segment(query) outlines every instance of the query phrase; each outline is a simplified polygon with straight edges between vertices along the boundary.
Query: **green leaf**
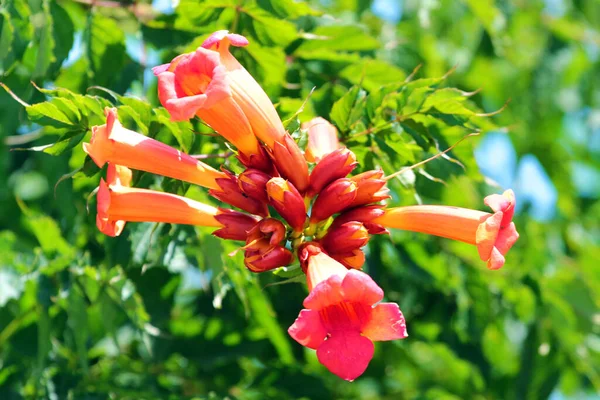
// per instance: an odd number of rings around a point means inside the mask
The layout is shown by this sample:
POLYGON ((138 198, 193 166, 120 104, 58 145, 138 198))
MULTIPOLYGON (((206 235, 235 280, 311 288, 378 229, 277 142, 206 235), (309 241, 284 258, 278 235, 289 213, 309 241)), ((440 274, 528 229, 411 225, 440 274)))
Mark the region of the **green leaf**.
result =
POLYGON ((42 7, 42 11, 32 16, 36 21, 36 35, 38 39, 35 47, 30 47, 30 49, 35 55, 35 67, 32 76, 34 78, 39 78, 43 77, 50 66, 56 59, 54 55, 55 41, 53 35, 53 22, 48 1, 49 0, 43 0, 42 7))
POLYGON ((156 115, 156 122, 158 123, 158 127, 154 126, 151 130, 164 129, 174 136, 180 146, 185 153, 189 153, 194 142, 195 135, 189 122, 172 122, 168 113, 165 109, 159 108, 153 110, 156 115))
POLYGON ((442 113, 447 114, 457 114, 470 116, 474 115, 474 111, 468 109, 464 103, 468 98, 466 93, 454 88, 445 88, 437 90, 428 96, 422 105, 420 111, 422 112, 426 112, 433 108, 442 113))
POLYGON ((37 239, 43 251, 48 255, 59 254, 69 256, 74 256, 74 250, 64 238, 58 225, 51 217, 38 213, 27 208, 25 204, 21 203, 19 204, 26 218, 26 224, 37 239))
POLYGON ((350 130, 350 127, 360 118, 361 106, 365 98, 365 92, 357 86, 354 86, 338 100, 334 104, 331 110, 330 117, 333 123, 337 126, 340 131, 344 133, 350 130))
POLYGON ((86 133, 85 131, 77 130, 69 131, 59 138, 56 142, 49 145, 31 148, 31 150, 38 151, 42 151, 48 154, 53 155, 59 155, 71 149, 80 144, 84 137, 86 133))
POLYGON ((4 9, 0 9, 0 53, 2 56, 0 59, 0 74, 3 74, 6 69, 10 66, 10 59, 12 48, 12 44, 14 37, 14 28, 12 24, 10 15, 8 11, 4 9))
POLYGON ((262 47, 255 43, 253 43, 246 48, 248 53, 256 63, 258 71, 257 77, 258 81, 263 82, 263 86, 280 88, 285 82, 286 67, 285 52, 280 47, 262 47))
POLYGON ((31 120, 43 126, 51 126, 57 128, 70 128, 72 129, 78 126, 81 120, 81 115, 79 110, 71 100, 55 97, 49 101, 41 103, 39 103, 26 107, 27 114, 31 120))
POLYGON ((269 301, 264 292, 259 287, 255 281, 252 285, 248 285, 247 289, 253 316, 267 333, 269 339, 275 348, 282 362, 287 365, 294 363, 294 358, 290 344, 286 334, 282 330, 277 321, 276 316, 269 301))
POLYGON ((125 37, 124 33, 113 19, 104 16, 98 12, 93 12, 90 18, 87 48, 90 61, 91 70, 94 75, 94 82, 101 86, 110 86, 110 83, 116 81, 122 74, 126 58, 125 37))
POLYGON ((296 19, 305 16, 317 16, 322 15, 322 12, 313 9, 306 3, 302 1, 288 0, 257 0, 260 7, 267 10, 272 13, 276 14, 279 18, 296 19))
POLYGON ((375 59, 362 59, 361 62, 348 66, 340 72, 340 75, 355 85, 360 85, 370 91, 375 91, 388 84, 402 82, 406 78, 406 74, 400 69, 386 62, 375 59))
POLYGON ((297 52, 305 52, 311 50, 324 50, 347 51, 366 51, 378 49, 380 45, 379 41, 365 33, 362 28, 355 26, 341 26, 332 25, 328 26, 321 26, 317 28, 309 35, 304 35, 309 38, 299 46, 297 52))
POLYGON ((87 351, 87 347, 86 343, 88 338, 87 307, 86 302, 79 288, 75 286, 72 286, 69 291, 68 302, 68 325, 74 338, 75 346, 79 362, 85 375, 87 375, 88 366, 87 351))
POLYGON ((20 60, 25 51, 33 39, 34 27, 30 21, 31 15, 31 11, 27 1, 25 0, 11 0, 6 2, 6 8, 10 14, 11 18, 11 23, 14 29, 14 33, 12 47, 14 59, 20 60))
POLYGON ((519 366, 519 361, 517 352, 506 336, 495 324, 491 324, 486 328, 482 339, 483 351, 486 357, 492 366, 494 371, 503 375, 511 375, 517 373, 519 366))
POLYGON ((243 12, 252 19, 252 26, 259 42, 266 46, 271 46, 278 45, 282 47, 286 46, 297 37, 296 29, 294 24, 285 20, 279 19, 262 9, 255 6, 243 7, 243 12))
POLYGON ((50 11, 53 22, 53 32, 55 45, 54 52, 55 61, 59 65, 67 58, 73 46, 75 28, 70 16, 65 10, 62 5, 55 1, 51 1, 50 6, 50 11))

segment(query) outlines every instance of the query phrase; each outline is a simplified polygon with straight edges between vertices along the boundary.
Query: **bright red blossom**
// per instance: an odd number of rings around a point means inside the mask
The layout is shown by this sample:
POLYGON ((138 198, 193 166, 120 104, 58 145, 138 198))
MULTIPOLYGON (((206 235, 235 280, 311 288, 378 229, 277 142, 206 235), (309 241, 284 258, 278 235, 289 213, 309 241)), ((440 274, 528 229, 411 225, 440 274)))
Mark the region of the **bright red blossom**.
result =
POLYGON ((304 308, 288 331, 291 336, 302 345, 317 350, 318 360, 333 373, 346 380, 353 381, 365 371, 374 353, 373 341, 383 341, 407 338, 405 320, 396 303, 379 303, 383 298, 383 290, 366 274, 356 270, 349 270, 328 256, 314 245, 308 245, 303 249, 300 257, 305 259, 307 264, 307 277, 310 293, 303 303, 304 308))

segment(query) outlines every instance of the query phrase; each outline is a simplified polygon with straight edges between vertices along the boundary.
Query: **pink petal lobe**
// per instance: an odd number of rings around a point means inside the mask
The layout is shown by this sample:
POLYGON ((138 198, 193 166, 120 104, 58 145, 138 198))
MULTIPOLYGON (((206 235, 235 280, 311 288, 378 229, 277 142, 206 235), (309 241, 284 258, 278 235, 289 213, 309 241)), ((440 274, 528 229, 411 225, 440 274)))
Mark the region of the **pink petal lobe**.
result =
POLYGON ((495 212, 499 211, 503 212, 503 217, 501 227, 504 228, 508 226, 512 220, 514 214, 514 210, 516 205, 516 201, 514 193, 511 189, 505 191, 502 195, 495 194, 488 196, 484 199, 484 203, 490 207, 495 212))
POLYGON ((362 330, 362 334, 373 341, 384 341, 402 339, 408 336, 406 329, 406 324, 402 313, 396 303, 381 303, 374 307, 371 315, 371 319, 362 330))
POLYGON ((305 299, 303 303, 305 308, 315 310, 320 310, 328 306, 340 303, 345 299, 342 296, 342 277, 338 275, 332 275, 332 276, 316 285, 305 299))
POLYGON ((487 261, 490 257, 495 245, 503 216, 503 212, 496 212, 496 213, 488 216, 479 226, 476 232, 476 244, 481 261, 487 261))
POLYGON ((160 65, 159 65, 152 68, 152 71, 155 76, 158 76, 159 74, 168 70, 171 64, 172 63, 168 63, 160 65))
POLYGON ((334 374, 347 381, 351 381, 363 374, 374 354, 374 345, 369 339, 354 332, 347 332, 339 331, 327 339, 317 350, 318 361, 334 374))
POLYGON ((506 254, 518 239, 519 235, 513 222, 511 222, 507 227, 499 231, 498 236, 496 240, 495 247, 499 250, 501 254, 506 254))
POLYGON ((201 47, 208 49, 210 49, 214 46, 219 44, 223 39, 228 39, 230 43, 234 46, 239 47, 243 47, 248 46, 249 42, 244 36, 237 34, 231 34, 226 30, 219 30, 210 35, 202 44, 201 47))
POLYGON ((203 105, 206 100, 206 95, 192 96, 192 98, 188 97, 179 98, 175 86, 175 74, 169 71, 161 73, 158 77, 158 95, 161 102, 170 114, 173 121, 184 121, 190 119, 195 115, 197 108, 203 105))
POLYGON ((288 332, 292 338, 302 345, 312 349, 317 349, 323 342, 327 334, 327 332, 321 321, 321 319, 318 311, 302 309, 298 317, 288 330, 288 332))
POLYGON ((383 291, 374 281, 369 275, 363 272, 353 269, 348 272, 344 278, 341 286, 343 293, 344 300, 355 302, 359 302, 370 306, 382 300, 384 295, 383 291))
POLYGON ((496 248, 494 248, 490 256, 489 260, 487 260, 487 268, 491 270, 495 270, 499 269, 503 266, 505 262, 505 258, 501 252, 496 248))

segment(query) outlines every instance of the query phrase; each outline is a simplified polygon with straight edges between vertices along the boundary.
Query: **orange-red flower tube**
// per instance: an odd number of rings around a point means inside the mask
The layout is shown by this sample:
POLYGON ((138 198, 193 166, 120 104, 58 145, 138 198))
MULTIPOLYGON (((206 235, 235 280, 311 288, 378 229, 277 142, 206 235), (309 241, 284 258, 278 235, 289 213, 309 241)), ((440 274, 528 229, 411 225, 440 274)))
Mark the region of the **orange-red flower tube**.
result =
POLYGON ((236 34, 231 34, 225 29, 214 33, 204 41, 201 47, 219 52, 221 64, 226 68, 234 101, 240 106, 248 120, 255 135, 266 144, 269 148, 273 148, 275 141, 282 142, 285 130, 272 102, 262 88, 248 72, 229 51, 230 44, 236 47, 244 47, 249 44, 248 40, 243 36, 236 34))
POLYGON ((310 244, 300 249, 300 262, 306 265, 307 281, 310 293, 303 303, 304 307, 294 323, 287 331, 299 343, 311 349, 316 349, 318 360, 333 373, 345 380, 352 381, 361 375, 366 369, 374 353, 373 341, 382 341, 400 339, 407 337, 405 320, 397 304, 380 302, 383 298, 383 290, 366 274, 357 270, 349 270, 323 252, 316 246, 310 244))
POLYGON ((200 161, 172 147, 133 131, 124 128, 117 119, 117 109, 108 107, 104 110, 106 117, 106 124, 92 127, 92 137, 89 143, 83 143, 83 149, 100 168, 107 162, 124 166, 193 183, 208 188, 216 188, 216 179, 224 177, 223 173, 200 161))
POLYGON ((337 129, 328 121, 321 117, 316 117, 310 121, 302 124, 301 128, 307 130, 308 130, 308 142, 305 153, 306 160, 310 162, 318 162, 328 154, 334 151, 340 147, 339 141, 337 135, 337 129))
POLYGON ((452 239, 476 245, 481 260, 486 261, 488 269, 498 269, 502 267, 505 261, 504 256, 519 237, 514 224, 511 220, 514 212, 515 198, 512 190, 507 190, 501 195, 492 195, 485 198, 484 203, 491 207, 494 212, 493 214, 480 211, 455 207, 430 205, 402 207, 387 209, 384 214, 372 221, 387 227, 425 233, 452 239))
POLYGON ((171 63, 159 66, 152 69, 158 78, 158 95, 162 105, 169 111, 172 119, 176 121, 187 120, 196 115, 235 146, 243 154, 242 158, 248 165, 264 170, 271 169, 271 164, 256 137, 242 105, 237 101, 238 97, 235 92, 240 89, 233 85, 226 68, 221 62, 219 53, 200 47, 194 52, 181 55, 173 59, 171 63))
POLYGON ((125 167, 109 164, 107 172, 107 181, 101 179, 97 197, 97 226, 100 231, 110 236, 117 236, 121 233, 126 222, 161 222, 179 224, 185 224, 214 227, 219 227, 223 225, 214 217, 218 214, 217 208, 183 197, 168 193, 144 189, 128 188, 131 178, 131 171, 125 167))

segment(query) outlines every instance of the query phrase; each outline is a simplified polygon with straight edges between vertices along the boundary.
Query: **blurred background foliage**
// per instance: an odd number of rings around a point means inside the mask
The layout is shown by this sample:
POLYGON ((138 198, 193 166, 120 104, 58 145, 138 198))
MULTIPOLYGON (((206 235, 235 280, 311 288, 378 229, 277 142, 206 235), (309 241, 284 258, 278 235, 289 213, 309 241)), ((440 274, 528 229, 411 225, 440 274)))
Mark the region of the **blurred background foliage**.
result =
MULTIPOLYGON (((0 398, 101 399, 225 398, 490 399, 594 398, 600 387, 600 47, 600 3, 596 0, 324 0, 305 3, 292 0, 126 1, 0 0, 0 79, 23 103, 0 90, 0 398), (370 242, 366 269, 405 313, 410 337, 403 341, 379 343, 367 372, 354 383, 343 382, 320 366, 313 351, 301 348, 286 335, 307 292, 303 284, 270 285, 283 282, 286 274, 254 276, 245 270, 239 256, 227 256, 236 246, 211 237, 210 230, 160 224, 129 224, 121 238, 107 238, 96 231, 93 192, 102 173, 84 155, 80 145, 92 125, 103 123, 102 107, 115 104, 125 125, 191 153, 207 155, 206 162, 236 167, 222 140, 193 133, 210 131, 198 122, 174 124, 156 100, 156 81, 149 68, 197 47, 210 32, 224 28, 248 36, 252 45, 234 53, 266 89, 289 128, 303 141, 299 123, 319 114, 332 120, 365 169, 380 166, 388 173, 424 159, 472 132, 479 132, 448 155, 391 182, 393 204, 435 203, 482 209, 482 196, 513 186, 519 203, 516 221, 521 237, 501 271, 488 271, 470 246, 402 231, 370 242), (482 115, 500 110, 509 99, 510 105, 492 119, 482 115)), ((136 186, 161 188, 210 202, 200 188, 146 174, 135 174, 136 186)))

